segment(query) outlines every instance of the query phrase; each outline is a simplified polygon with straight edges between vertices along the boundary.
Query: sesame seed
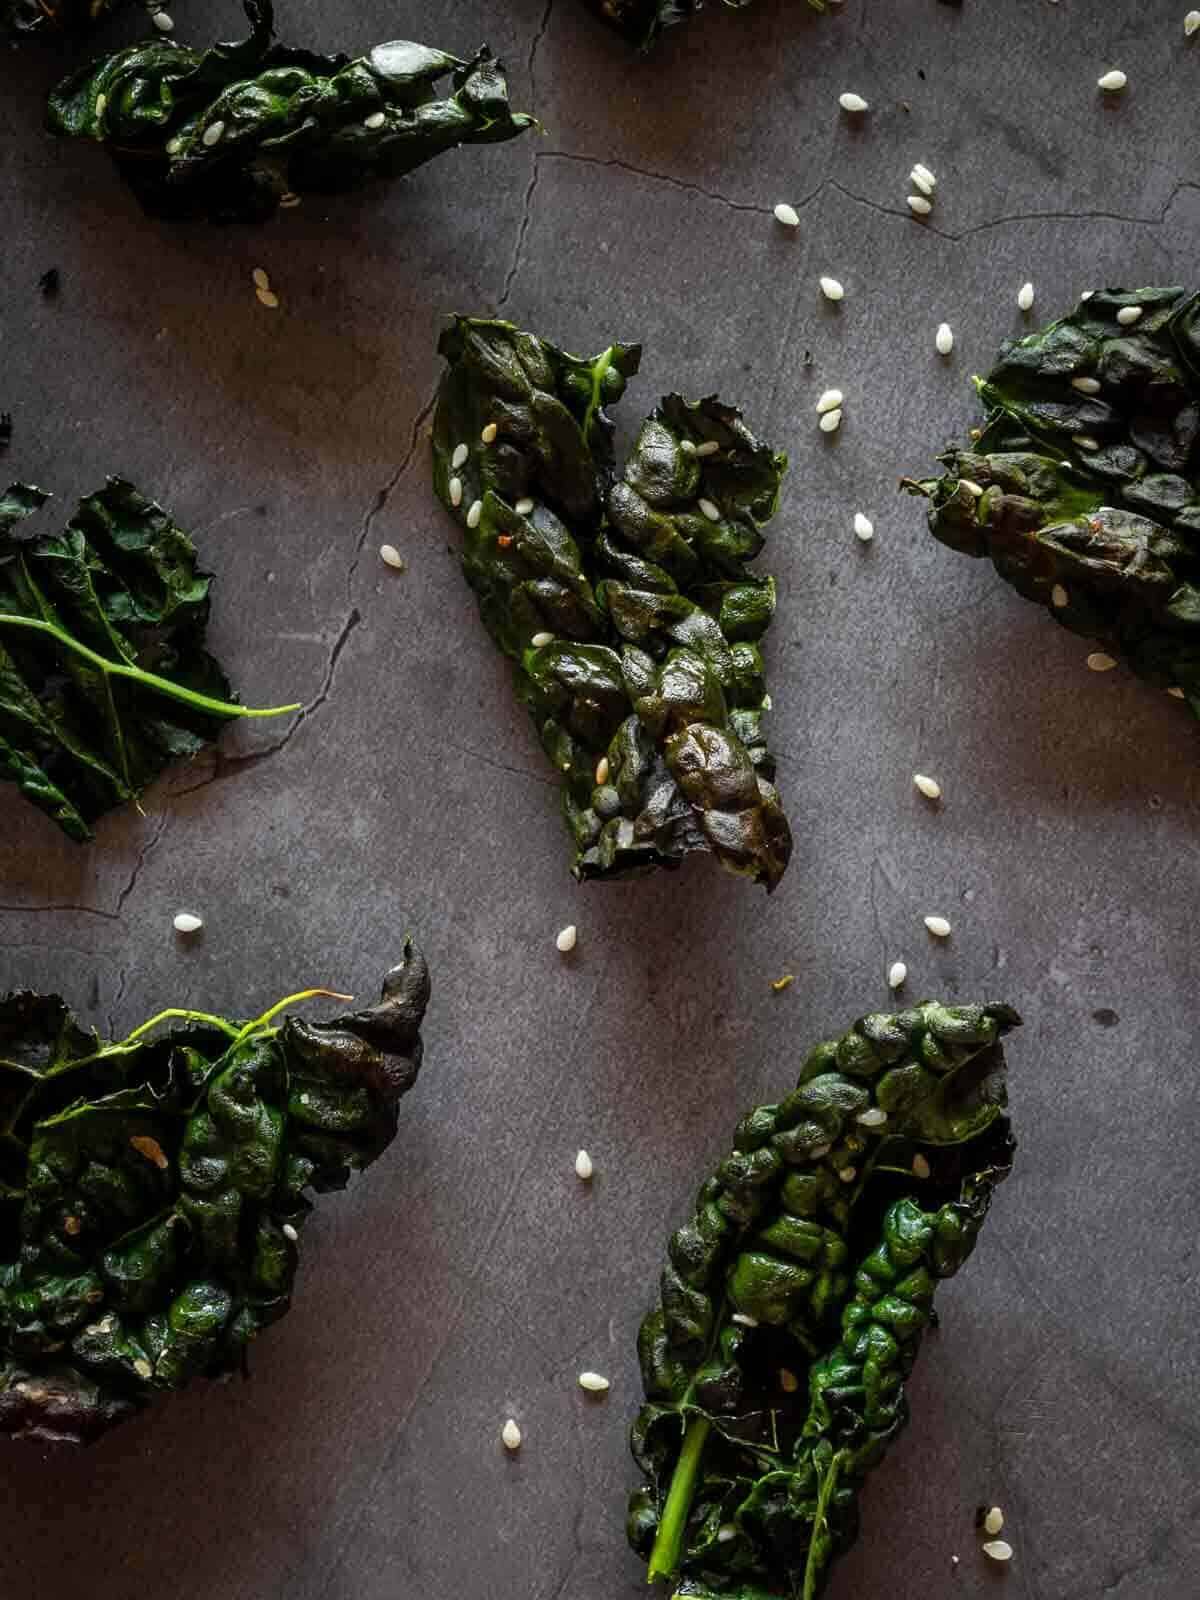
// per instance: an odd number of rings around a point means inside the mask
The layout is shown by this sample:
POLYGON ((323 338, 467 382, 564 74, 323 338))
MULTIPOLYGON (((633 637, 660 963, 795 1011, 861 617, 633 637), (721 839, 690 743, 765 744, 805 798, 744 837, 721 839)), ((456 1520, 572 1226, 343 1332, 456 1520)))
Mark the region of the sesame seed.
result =
POLYGON ((270 281, 269 276, 264 268, 258 267, 252 270, 252 280, 256 288, 262 289, 266 290, 270 288, 270 281))
POLYGON ((476 499, 471 505, 468 510, 466 520, 468 528, 473 529, 478 527, 482 514, 482 500, 476 499))
POLYGON ((530 514, 534 508, 534 502, 532 498, 528 497, 523 497, 517 501, 514 507, 514 511, 519 515, 526 516, 530 514))
POLYGON ((800 218, 798 213, 792 205, 781 202, 775 205, 773 214, 777 222, 786 227, 795 228, 799 226, 800 218))
POLYGON ((301 196, 289 191, 282 195, 279 200, 279 206, 282 208, 293 208, 301 205, 301 196))
POLYGON ((482 443, 486 445, 492 444, 496 439, 498 432, 498 425, 493 422, 484 426, 480 435, 482 443))
POLYGON ((937 800, 941 798, 942 792, 940 784, 933 778, 921 773, 914 773, 912 780, 914 785, 922 795, 931 800, 937 800))
POLYGON ((786 1393, 796 1393, 799 1388, 799 1380, 791 1370, 786 1368, 781 1368, 779 1374, 780 1388, 786 1393))
POLYGON ((923 186, 923 192, 929 193, 936 187, 937 179, 933 172, 924 163, 917 163, 912 170, 911 176, 923 186))
POLYGON ((736 1526, 729 1524, 721 1524, 717 1530, 716 1539, 718 1543, 725 1543, 730 1542, 736 1538, 737 1534, 736 1526))
POLYGON ((130 1145, 141 1155, 161 1170, 166 1170, 169 1164, 168 1160, 159 1143, 152 1137, 145 1135, 133 1135, 129 1141, 130 1145))
POLYGON ((699 498, 698 503, 699 509, 706 519, 713 522, 718 522, 721 518, 721 512, 714 502, 706 498, 699 498))
POLYGON ((1030 310, 1034 303, 1035 293, 1033 283, 1028 281, 1023 284, 1018 292, 1017 299, 1018 308, 1024 312, 1030 310))
POLYGON ((863 542, 870 542, 874 536, 874 524, 864 513, 856 512, 853 521, 853 529, 859 540, 863 542))
POLYGON ((1186 698, 1185 692, 1183 688, 1178 686, 1173 686, 1168 688, 1166 692, 1170 696, 1178 699, 1182 699, 1186 698))
POLYGON ((857 1115, 856 1120, 859 1125, 866 1127, 880 1127, 888 1121, 888 1113, 880 1107, 870 1107, 857 1115))
POLYGON ((1087 451, 1097 451, 1100 447, 1099 441, 1092 436, 1080 433, 1072 436, 1072 441, 1079 449, 1087 451))
POLYGON ((501 1436, 504 1447, 510 1451, 516 1451, 520 1447, 522 1440, 521 1430, 515 1420, 509 1417, 503 1425, 501 1436))
POLYGON ((910 175, 910 181, 921 194, 927 197, 932 197, 935 185, 925 176, 923 171, 914 168, 910 175))
POLYGON ((1116 667, 1117 661, 1106 653, 1097 651, 1089 654, 1087 658, 1087 667, 1094 672, 1106 672, 1116 667))
POLYGON ((154 26, 162 33, 171 33, 174 28, 174 19, 165 11, 159 10, 154 12, 152 18, 154 26))
POLYGON ((924 924, 932 936, 939 938, 947 938, 951 932, 951 925, 947 919, 938 915, 928 915, 923 918, 924 924))
POLYGON ((839 1170, 838 1175, 839 1179, 844 1183, 849 1184, 854 1182, 857 1176, 857 1169, 852 1165, 847 1165, 839 1170))
POLYGON ((1117 322, 1123 326, 1132 326, 1140 320, 1144 313, 1144 308, 1140 306, 1127 306, 1119 309, 1116 315, 1117 322))
POLYGON ((709 440, 694 446, 694 454, 699 458, 707 457, 716 454, 720 448, 719 442, 715 440, 709 440))
POLYGON ((1071 379, 1071 386, 1084 395, 1094 395, 1100 392, 1102 386, 1099 381, 1091 377, 1082 376, 1071 379))
POLYGON ((386 114, 382 111, 377 111, 367 116, 363 121, 363 126, 370 130, 375 130, 384 126, 386 121, 386 114))
POLYGON ((286 1238, 292 1242, 296 1242, 299 1236, 295 1227, 289 1223, 284 1223, 281 1230, 286 1238))
POLYGON ((832 388, 823 392, 816 404, 816 412, 821 415, 841 407, 844 399, 843 393, 840 389, 832 388))
POLYGON ((920 1151, 912 1158, 911 1169, 915 1177, 922 1180, 928 1180, 931 1175, 931 1168, 927 1158, 920 1151))
POLYGON ((390 567, 399 571, 403 571, 406 564, 398 551, 393 545, 385 543, 379 547, 379 554, 382 561, 390 567))
POLYGON ((822 276, 819 280, 820 287, 823 294, 827 299, 833 302, 840 302, 844 297, 844 288, 840 281, 832 277, 822 276))
POLYGON ((461 442, 455 446, 452 454, 450 464, 452 471, 457 472, 467 461, 469 454, 469 446, 465 443, 461 442))
POLYGON ((171 156, 177 155, 182 150, 184 142, 182 136, 176 136, 166 142, 165 149, 166 153, 171 156))
POLYGON ((835 432, 840 426, 842 419, 842 412, 840 408, 827 411, 820 416, 819 426, 822 432, 829 433, 835 432))
POLYGON ((902 987, 907 978, 907 968, 905 963, 901 961, 894 961, 889 968, 887 976, 888 986, 894 990, 902 987))
POLYGON ((935 346, 938 353, 944 356, 949 355, 953 349, 954 339, 952 329, 948 323, 944 322, 938 326, 935 336, 935 346))
POLYGON ((1191 10, 1185 16, 1183 25, 1185 37, 1192 37, 1200 28, 1200 10, 1191 10))
POLYGON ((696 454, 697 447, 693 441, 687 438, 680 439, 680 449, 682 453, 691 456, 696 454))
POLYGON ((277 309, 280 303, 278 296, 272 291, 268 289, 258 288, 256 291, 256 297, 263 306, 269 309, 277 309))
POLYGON ((953 1567, 957 1567, 960 1563, 960 1557, 956 1554, 951 1554, 950 1560, 953 1567))
POLYGON ((71 1236, 75 1236, 80 1233, 82 1226, 81 1219, 77 1216, 68 1216, 65 1220, 63 1226, 66 1233, 71 1236))
POLYGON ((213 146, 221 140, 225 130, 225 123, 219 119, 207 126, 202 135, 202 143, 207 147, 213 146))
POLYGON ((930 214, 933 208, 930 200, 922 195, 918 194, 907 196, 907 204, 913 214, 919 216, 926 216, 930 214))
POLYGON ((571 952, 575 948, 577 941, 577 929, 575 925, 566 925, 557 935, 555 941, 557 950, 564 954, 571 952))
POLYGON ((1097 80, 1098 86, 1101 90, 1108 92, 1118 92, 1124 89, 1127 83, 1127 75, 1119 69, 1114 69, 1105 73, 1097 80))
POLYGON ((844 111, 856 114, 866 112, 869 108, 869 102, 855 92, 844 92, 839 97, 839 105, 844 111))
POLYGON ((103 119, 107 104, 107 97, 103 92, 96 97, 94 105, 94 114, 97 120, 103 119))
POLYGON ((1069 602, 1069 596, 1067 591, 1063 585, 1057 583, 1053 585, 1051 592, 1051 599, 1052 605, 1056 608, 1064 608, 1069 602))
POLYGON ((1089 301, 1093 298, 1096 291, 1090 288, 1089 290, 1082 292, 1080 298, 1082 303, 1089 301))
POLYGON ((1005 1540, 998 1539, 985 1542, 982 1546, 983 1553, 993 1560, 1000 1562, 1007 1562, 1013 1557, 1013 1547, 1005 1540))
POLYGON ((133 1367, 136 1374, 144 1380, 148 1380, 152 1375, 153 1370, 151 1364, 143 1358, 138 1358, 133 1363, 133 1367))
POLYGON ((976 481, 966 478, 959 478, 959 484, 963 488, 976 499, 981 498, 984 492, 982 487, 976 481))
POLYGON ((203 926, 203 921, 201 917, 193 913, 184 911, 177 913, 173 919, 173 926, 176 932, 187 935, 199 931, 203 926))
POLYGON ((986 1513, 983 1520, 983 1530, 990 1536, 998 1535, 1002 1531, 1005 1521, 1002 1509, 993 1505, 986 1513))
POLYGON ((595 782, 598 787, 608 783, 610 772, 610 763, 607 756, 602 756, 597 763, 595 770, 595 782))
POLYGON ((597 1373, 590 1371, 584 1371, 579 1374, 578 1380, 579 1386, 588 1392, 598 1394, 607 1392, 611 1386, 608 1379, 597 1373))
POLYGON ((751 1315, 740 1312, 735 1312, 732 1316, 731 1321, 740 1326, 753 1329, 759 1326, 758 1320, 751 1315))
POLYGON ((533 635, 531 642, 532 647, 540 649, 552 643, 555 636, 550 632, 546 631, 539 631, 533 635))
POLYGON ((457 507, 461 505, 463 494, 463 487, 461 479, 456 476, 450 479, 448 485, 448 495, 452 506, 457 507))
POLYGON ((592 1178, 594 1173, 594 1165, 589 1153, 581 1148, 577 1154, 574 1165, 576 1174, 579 1179, 586 1182, 592 1178))

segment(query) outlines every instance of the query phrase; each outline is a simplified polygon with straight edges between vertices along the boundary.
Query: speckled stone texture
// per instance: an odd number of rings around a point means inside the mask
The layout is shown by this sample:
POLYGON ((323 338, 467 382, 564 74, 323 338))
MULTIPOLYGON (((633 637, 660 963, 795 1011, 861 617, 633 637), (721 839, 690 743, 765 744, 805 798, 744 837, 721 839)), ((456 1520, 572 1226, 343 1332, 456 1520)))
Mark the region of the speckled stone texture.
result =
MULTIPOLYGON (((1006 338, 1099 283, 1196 282, 1200 220, 1196 135, 1200 40, 1184 43, 1182 0, 849 0, 823 20, 795 0, 706 15, 640 62, 571 0, 296 0, 280 9, 289 35, 347 49, 406 34, 466 54, 484 38, 509 61, 514 103, 538 112, 547 136, 446 157, 399 185, 287 212, 265 229, 170 228, 143 220, 98 154, 40 132, 41 95, 62 63, 42 49, 0 54, 0 405, 16 419, 3 470, 72 498, 119 470, 172 507, 217 575, 211 641, 248 701, 307 703, 290 726, 241 726, 78 849, 7 789, 0 792, 0 984, 61 989, 91 1021, 122 1031, 172 1002, 250 1014, 308 982, 370 992, 411 928, 434 968, 425 1070, 388 1157, 320 1211, 291 1316, 258 1347, 253 1383, 197 1388, 79 1455, 3 1446, 5 1600, 121 1600, 151 1590, 183 1600, 616 1600, 645 1591, 622 1529, 637 1378, 633 1338, 672 1228, 746 1105, 787 1089, 808 1043, 887 1001, 887 964, 907 960, 911 994, 1011 999, 1027 1019, 1009 1048, 1020 1157, 971 1266, 949 1287, 912 1387, 914 1426, 866 1490, 862 1542, 835 1574, 830 1600, 976 1600, 1183 1600, 1200 1570, 1194 1031, 1200 739, 1184 708, 1125 674, 1086 671, 1086 645, 931 537, 896 485, 975 415, 969 381, 1006 338), (798 842, 788 878, 771 900, 705 863, 624 886, 574 886, 552 780, 457 568, 455 531, 430 494, 426 436, 440 317, 499 310, 577 351, 640 337, 645 365, 620 411, 624 439, 662 390, 720 391, 793 463, 761 566, 778 574, 781 602, 768 650, 781 785, 798 842), (972 1514, 982 1500, 1003 1504, 1017 1558, 1003 1579, 979 1556, 972 1514), (906 175, 921 159, 940 179, 929 224, 908 217, 906 175), (812 404, 832 384, 847 392, 842 432, 820 436, 812 404), (613 1378, 598 1404, 574 1385, 583 1366, 613 1378), (1095 79, 1116 64, 1130 75, 1124 96, 1102 97, 1095 79), (936 810, 911 789, 915 769, 944 783, 936 810), (260 307, 250 281, 266 267, 282 305, 260 307), (207 919, 193 941, 171 933, 183 906, 207 919), (499 1445, 507 1414, 525 1431, 518 1459, 499 1445), (866 118, 838 112, 848 87, 872 101, 866 118), (581 1143, 597 1161, 590 1187, 572 1173, 581 1143), (573 920, 579 949, 564 961, 553 934, 573 920), (839 308, 819 296, 822 272, 847 286, 839 308), (924 933, 931 911, 954 923, 946 944, 924 933), (957 333, 949 360, 933 352, 941 319, 957 333), (784 198, 801 212, 795 232, 771 220, 784 198), (45 302, 36 280, 54 265, 63 290, 45 302), (856 509, 875 520, 874 544, 853 537, 856 509), (403 553, 402 575, 378 561, 384 540, 403 553), (1015 304, 1027 277, 1038 291, 1030 319, 1015 304)), ((233 34, 234 4, 176 0, 181 35, 233 34)))

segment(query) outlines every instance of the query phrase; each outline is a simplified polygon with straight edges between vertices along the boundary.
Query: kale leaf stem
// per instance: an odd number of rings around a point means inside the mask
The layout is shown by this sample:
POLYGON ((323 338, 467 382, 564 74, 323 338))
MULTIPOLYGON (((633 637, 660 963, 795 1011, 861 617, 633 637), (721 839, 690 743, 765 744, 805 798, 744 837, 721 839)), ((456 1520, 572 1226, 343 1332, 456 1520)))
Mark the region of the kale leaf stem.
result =
POLYGON ((695 1415, 688 1424, 667 1497, 648 1565, 648 1583, 660 1578, 669 1579, 678 1571, 687 1521, 691 1508, 704 1450, 711 1424, 708 1418, 695 1415))

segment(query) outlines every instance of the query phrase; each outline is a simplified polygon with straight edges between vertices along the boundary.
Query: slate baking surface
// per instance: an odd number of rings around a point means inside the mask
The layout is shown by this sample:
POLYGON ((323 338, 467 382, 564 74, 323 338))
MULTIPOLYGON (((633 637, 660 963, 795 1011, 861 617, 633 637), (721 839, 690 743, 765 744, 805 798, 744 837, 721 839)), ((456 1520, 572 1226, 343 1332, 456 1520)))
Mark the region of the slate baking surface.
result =
MULTIPOLYGON (((217 574, 212 643, 249 701, 307 703, 292 725, 243 727, 76 848, 7 788, 0 791, 0 985, 61 989, 91 1021, 123 1032, 167 1003, 252 1013, 301 983, 328 982, 368 996, 411 928, 434 969, 425 1069, 387 1159, 320 1208, 290 1317, 258 1347, 252 1383, 198 1387, 80 1454, 3 1446, 5 1600, 120 1600, 151 1589, 185 1600, 613 1600, 645 1591, 621 1531, 637 1383, 633 1338, 672 1228, 746 1105, 786 1090, 809 1043, 887 1001, 886 964, 906 959, 912 995, 1009 998, 1026 1017, 1009 1050, 1021 1155, 968 1270, 950 1285, 912 1385, 914 1425, 866 1490, 862 1541, 835 1573, 831 1600, 974 1600, 1181 1600, 1200 1567, 1194 1022, 1199 740, 1184 708, 1124 673, 1089 674, 1086 649, 991 575, 934 543, 895 483, 975 416, 969 379, 1009 337, 1098 284, 1195 283, 1200 214, 1195 138, 1200 39, 1185 45, 1179 0, 851 0, 821 20, 795 0, 707 14, 642 63, 569 0, 293 0, 280 19, 291 37, 348 49, 408 35, 466 54, 485 37, 509 62, 514 103, 537 111, 547 136, 445 157, 402 184, 287 212, 265 229, 168 228, 142 219, 95 151, 58 145, 40 131, 41 97, 60 63, 41 49, 0 55, 0 404, 16 421, 3 469, 71 499, 119 469, 174 509, 217 574), (580 352, 641 337, 644 368, 620 410, 623 438, 663 390, 721 391, 793 464, 762 566, 778 575, 782 600, 768 649, 780 783, 798 840, 789 876, 771 900, 705 863, 628 885, 575 887, 548 771, 456 567, 456 531, 430 495, 426 434, 439 318, 448 311, 501 312, 580 352), (972 1512, 984 1499, 1004 1505, 1017 1559, 1000 1575, 978 1555, 972 1512), (930 225, 906 215, 906 174, 922 159, 940 178, 930 225), (848 395, 841 434, 818 434, 812 402, 830 384, 848 395), (914 768, 940 777, 946 803, 934 811, 910 787, 914 768), (170 919, 183 906, 206 917, 202 936, 180 942, 170 919), (584 1365, 613 1378, 600 1404, 574 1386, 584 1365), (281 309, 260 307, 249 275, 268 269, 281 309), (557 956, 553 933, 570 920, 581 930, 574 958, 557 956), (509 1413, 526 1433, 517 1460, 498 1444, 509 1413), (1115 100, 1094 85, 1115 64, 1131 81, 1115 100), (847 87, 873 103, 861 121, 836 108, 847 87), (572 1174, 580 1144, 597 1162, 590 1190, 572 1174), (825 271, 847 285, 840 309, 819 298, 825 271), (954 923, 945 946, 922 929, 929 911, 954 923), (771 220, 781 198, 802 213, 794 233, 771 220), (958 340, 949 361, 932 348, 943 318, 958 340), (874 545, 854 540, 855 510, 875 519, 874 545), (58 266, 62 294, 44 302, 36 280, 58 266), (1032 319, 1014 304, 1025 278, 1038 290, 1032 319), (377 559, 385 539, 405 556, 400 576, 377 559)), ((177 0, 179 33, 199 39, 237 31, 234 4, 177 0)))

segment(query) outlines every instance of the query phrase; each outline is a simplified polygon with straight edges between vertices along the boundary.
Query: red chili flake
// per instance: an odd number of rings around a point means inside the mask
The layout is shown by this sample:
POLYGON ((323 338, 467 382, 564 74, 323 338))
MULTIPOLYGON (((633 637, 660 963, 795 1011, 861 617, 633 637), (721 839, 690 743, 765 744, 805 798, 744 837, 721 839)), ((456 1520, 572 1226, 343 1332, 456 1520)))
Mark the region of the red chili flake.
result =
POLYGON ((497 541, 498 546, 505 549, 513 543, 513 537, 510 535, 499 535, 497 541))

